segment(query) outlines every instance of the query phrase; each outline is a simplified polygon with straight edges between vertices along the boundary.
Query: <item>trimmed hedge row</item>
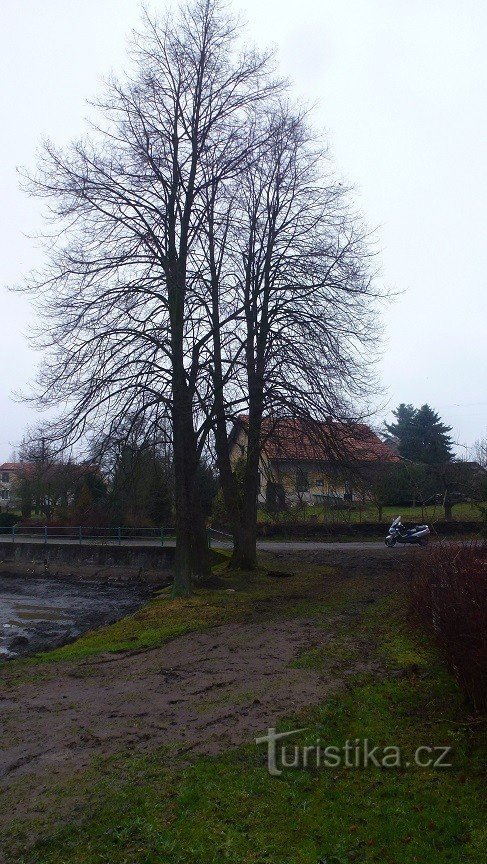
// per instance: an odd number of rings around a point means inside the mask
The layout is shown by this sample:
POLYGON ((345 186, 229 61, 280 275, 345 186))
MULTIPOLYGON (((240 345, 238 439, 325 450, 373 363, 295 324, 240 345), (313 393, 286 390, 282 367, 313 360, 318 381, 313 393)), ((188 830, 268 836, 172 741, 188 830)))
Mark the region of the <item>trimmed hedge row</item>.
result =
MULTIPOLYGON (((388 522, 337 523, 321 524, 317 523, 288 522, 284 523, 260 523, 257 527, 257 536, 262 538, 286 535, 288 538, 321 539, 325 540, 337 536, 358 537, 385 536, 389 527, 388 522)), ((480 523, 472 520, 455 520, 453 521, 438 521, 430 525, 433 537, 436 533, 439 537, 466 535, 478 535, 482 527, 480 523)))
POLYGON ((411 594, 411 611, 418 622, 433 633, 443 652, 451 669, 474 709, 479 713, 487 711, 487 544, 465 544, 459 547, 444 544, 433 547, 424 555, 416 557, 412 567, 410 588, 411 594))

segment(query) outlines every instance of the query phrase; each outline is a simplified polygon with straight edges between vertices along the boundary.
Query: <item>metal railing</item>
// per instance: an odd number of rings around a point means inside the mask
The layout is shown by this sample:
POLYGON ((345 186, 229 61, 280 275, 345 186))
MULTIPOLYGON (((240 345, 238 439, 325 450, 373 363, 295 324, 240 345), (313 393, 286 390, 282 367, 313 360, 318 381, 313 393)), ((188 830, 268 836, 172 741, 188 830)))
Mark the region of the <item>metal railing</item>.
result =
MULTIPOLYGON (((212 547, 212 539, 218 540, 218 538, 226 544, 233 544, 233 539, 232 535, 227 532, 224 532, 211 528, 207 530, 208 540, 208 545, 210 549, 212 547)), ((213 544, 214 545, 218 544, 213 544)))
MULTIPOLYGON (((149 528, 115 527, 109 528, 78 526, 29 526, 15 525, 11 527, 0 527, 0 542, 3 540, 12 542, 29 540, 46 545, 50 543, 61 542, 69 544, 123 545, 158 545, 175 544, 175 528, 149 528)), ((229 534, 211 528, 207 530, 208 547, 212 548, 219 539, 225 543, 231 542, 233 537, 229 534)))
POLYGON ((98 545, 120 545, 132 542, 144 542, 163 546, 170 538, 174 537, 174 530, 161 528, 145 529, 126 527, 117 527, 107 528, 83 526, 29 526, 15 525, 10 528, 0 527, 0 539, 9 539, 13 544, 18 540, 30 540, 46 544, 50 542, 76 543, 80 545, 94 542, 98 545))

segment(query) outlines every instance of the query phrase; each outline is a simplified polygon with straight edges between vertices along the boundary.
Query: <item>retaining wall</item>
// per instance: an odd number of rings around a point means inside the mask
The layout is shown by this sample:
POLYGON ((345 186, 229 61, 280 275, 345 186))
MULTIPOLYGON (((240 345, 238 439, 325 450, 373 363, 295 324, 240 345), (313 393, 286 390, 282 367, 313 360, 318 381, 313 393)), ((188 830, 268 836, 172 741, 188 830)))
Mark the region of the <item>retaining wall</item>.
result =
POLYGON ((46 545, 37 543, 0 541, 0 561, 7 562, 42 562, 50 569, 54 566, 66 564, 84 566, 90 565, 100 567, 122 567, 139 568, 143 570, 155 570, 172 576, 175 551, 174 547, 114 546, 84 543, 82 545, 55 543, 50 542, 46 545))

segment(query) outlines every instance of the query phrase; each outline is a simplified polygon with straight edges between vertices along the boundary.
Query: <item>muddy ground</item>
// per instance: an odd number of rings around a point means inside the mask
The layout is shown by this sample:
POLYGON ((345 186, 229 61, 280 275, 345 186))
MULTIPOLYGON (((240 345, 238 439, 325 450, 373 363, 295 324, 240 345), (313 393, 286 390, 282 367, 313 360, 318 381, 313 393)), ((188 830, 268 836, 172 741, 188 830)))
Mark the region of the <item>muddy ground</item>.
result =
POLYGON ((42 575, 36 572, 26 572, 25 565, 5 572, 0 571, 0 659, 10 659, 53 648, 73 640, 91 628, 112 622, 136 610, 150 598, 152 591, 147 584, 136 582, 109 580, 106 576, 101 580, 94 580, 92 574, 79 575, 75 578, 57 578, 50 574, 42 575))
MULTIPOLYGON (((189 633, 162 646, 141 651, 102 655, 81 661, 58 664, 43 664, 42 674, 16 680, 12 664, 4 664, 0 695, 2 747, 0 758, 0 792, 8 792, 21 782, 22 796, 9 797, 9 808, 0 808, 0 826, 35 812, 37 798, 64 776, 71 777, 86 767, 94 756, 104 757, 130 748, 150 749, 162 744, 175 746, 178 751, 219 752, 226 747, 250 742, 280 720, 310 705, 321 704, 333 693, 346 686, 349 676, 365 672, 381 675, 381 665, 372 645, 352 634, 355 650, 354 662, 322 669, 292 667, 293 660, 308 649, 327 646, 360 613, 352 601, 348 610, 318 617, 281 617, 228 624, 200 633, 189 633)), ((336 553, 311 552, 308 559, 314 563, 339 564, 334 580, 360 573, 370 575, 370 587, 360 602, 369 605, 382 597, 389 575, 397 571, 400 558, 382 554, 353 553, 336 561, 336 553)), ((290 566, 290 554, 278 553, 272 557, 273 567, 290 566)), ((330 573, 323 575, 323 596, 329 587, 330 573)))

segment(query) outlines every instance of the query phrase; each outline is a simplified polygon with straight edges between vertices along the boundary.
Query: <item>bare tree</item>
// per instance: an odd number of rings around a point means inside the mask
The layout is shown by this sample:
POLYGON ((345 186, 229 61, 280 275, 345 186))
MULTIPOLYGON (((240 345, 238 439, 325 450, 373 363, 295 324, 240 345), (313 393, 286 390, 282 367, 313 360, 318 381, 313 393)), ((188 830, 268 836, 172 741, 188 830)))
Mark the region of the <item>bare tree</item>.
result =
MULTIPOLYGON (((316 144, 303 116, 283 105, 255 116, 249 132, 248 159, 235 187, 219 190, 213 187, 207 201, 207 240, 213 345, 215 441, 222 486, 235 540, 234 559, 239 566, 255 566, 257 506, 260 458, 264 444, 263 417, 294 416, 307 421, 307 436, 322 438, 324 418, 351 419, 354 413, 352 404, 362 398, 370 383, 370 360, 377 333, 374 304, 377 294, 371 283, 365 232, 348 207, 346 191, 331 175, 326 155, 316 144), (243 405, 248 411, 246 465, 243 495, 239 491, 229 459, 228 422, 243 405)), ((332 424, 328 425, 327 446, 333 451, 332 424)), ((272 423, 265 422, 265 435, 273 435, 272 423)))
POLYGON ((52 450, 46 435, 37 440, 24 441, 19 449, 20 466, 17 472, 17 487, 24 516, 30 517, 32 509, 49 523, 54 517, 66 518, 68 511, 72 509, 83 485, 92 485, 102 495, 105 490, 103 482, 94 463, 90 462, 75 462, 64 454, 62 458, 52 450))
POLYGON ((188 592, 192 577, 203 571, 206 545, 195 480, 210 426, 201 404, 205 401, 207 350, 212 332, 204 297, 200 294, 201 233, 208 185, 234 177, 241 150, 238 140, 250 109, 270 96, 276 87, 269 75, 268 58, 246 49, 237 54, 238 25, 223 12, 218 0, 198 0, 183 7, 175 19, 154 20, 145 14, 144 31, 135 36, 132 55, 135 73, 122 83, 113 80, 98 108, 102 116, 91 137, 62 152, 49 143, 44 146, 37 176, 29 178, 31 192, 49 200, 56 233, 50 247, 48 272, 33 277, 28 287, 42 302, 42 323, 37 340, 48 356, 40 372, 40 405, 59 405, 63 412, 51 435, 63 447, 87 435, 111 434, 127 416, 147 426, 161 410, 171 415, 175 481, 176 532, 177 536, 175 594, 188 592))
POLYGON ((487 468, 487 434, 486 436, 476 441, 473 447, 473 457, 476 462, 483 468, 487 468))

